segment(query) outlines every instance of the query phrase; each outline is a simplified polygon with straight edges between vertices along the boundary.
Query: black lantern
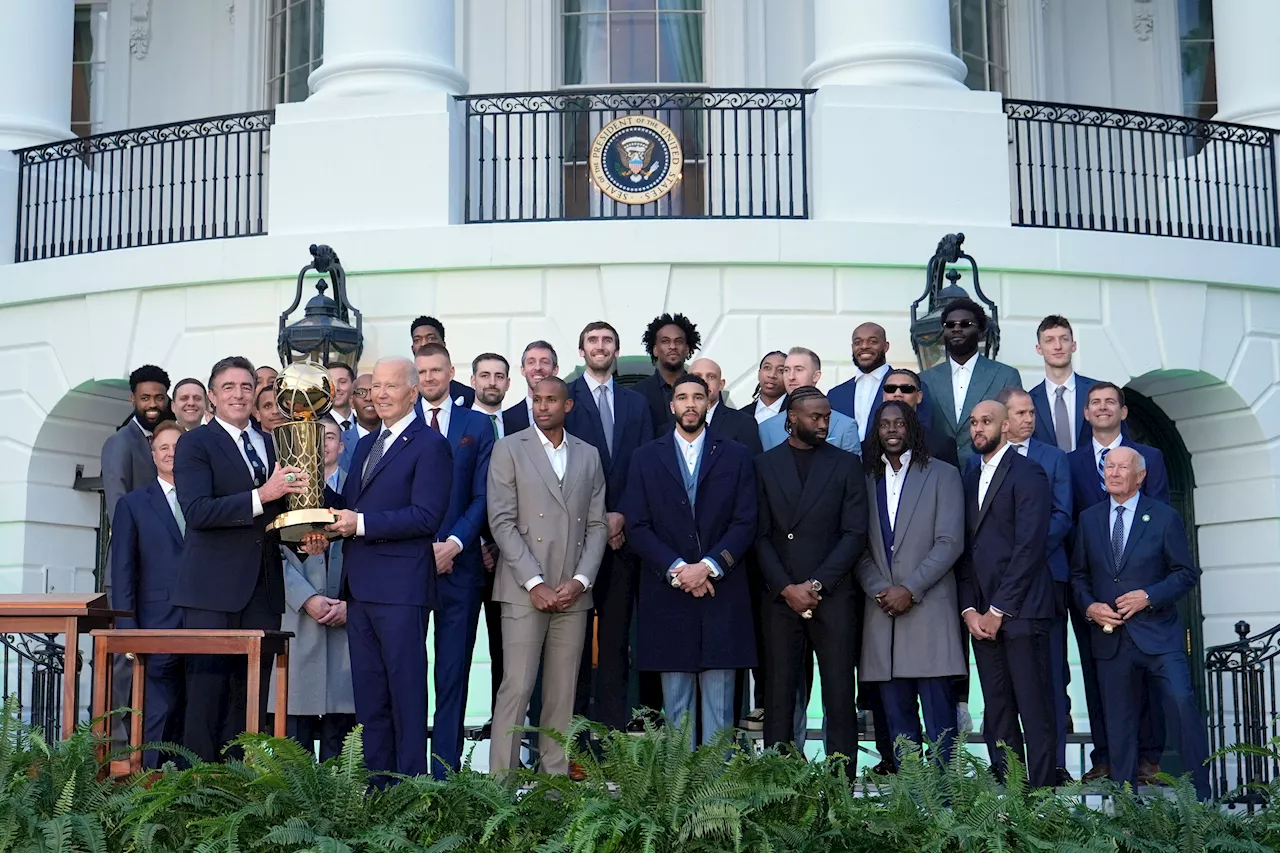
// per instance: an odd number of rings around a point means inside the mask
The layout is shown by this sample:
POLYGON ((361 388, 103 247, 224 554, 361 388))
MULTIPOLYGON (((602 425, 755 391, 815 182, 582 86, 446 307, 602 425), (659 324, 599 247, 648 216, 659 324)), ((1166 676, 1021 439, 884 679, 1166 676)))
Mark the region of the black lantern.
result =
POLYGON ((943 362, 945 355, 942 332, 942 314, 947 305, 956 299, 969 297, 969 293, 958 284, 962 276, 959 270, 947 266, 963 260, 968 262, 977 299, 987 308, 988 322, 982 345, 982 355, 993 360, 998 353, 999 343, 998 306, 983 293, 980 285, 979 270, 975 260, 962 250, 963 233, 944 235, 928 265, 925 292, 911 304, 911 340, 921 371, 943 362), (927 300, 926 312, 920 316, 920 305, 927 300))
POLYGON ((283 366, 300 361, 312 361, 327 367, 335 363, 344 363, 356 372, 363 345, 361 312, 348 301, 345 272, 334 250, 329 245, 313 245, 309 246, 313 260, 299 271, 295 299, 279 318, 278 351, 283 366), (322 275, 316 283, 317 294, 308 301, 302 319, 286 326, 288 318, 301 302, 306 274, 314 270, 322 275), (327 296, 325 290, 332 288, 333 297, 327 296), (354 326, 349 322, 352 314, 355 318, 354 326))

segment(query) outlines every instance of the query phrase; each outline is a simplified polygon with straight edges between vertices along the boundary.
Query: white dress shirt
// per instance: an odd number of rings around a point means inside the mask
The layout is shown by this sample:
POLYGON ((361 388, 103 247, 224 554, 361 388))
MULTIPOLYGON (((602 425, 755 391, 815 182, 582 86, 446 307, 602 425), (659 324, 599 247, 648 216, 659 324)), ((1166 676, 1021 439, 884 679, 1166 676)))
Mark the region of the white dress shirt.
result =
POLYGON ((859 428, 859 438, 865 440, 868 424, 872 414, 872 404, 883 380, 891 368, 887 363, 869 373, 859 373, 855 382, 854 407, 854 416, 859 428))
POLYGON ((452 409, 454 404, 452 400, 446 396, 443 400, 435 404, 430 403, 424 399, 422 399, 424 422, 430 427, 433 408, 440 408, 436 416, 440 431, 443 436, 448 435, 452 409))
POLYGON ((615 383, 611 376, 605 383, 601 383, 596 380, 588 373, 584 372, 583 377, 590 392, 593 402, 599 403, 598 390, 602 386, 607 388, 606 399, 608 403, 611 415, 616 414, 615 399, 615 383))
POLYGON ((370 431, 357 422, 355 426, 358 441, 370 433, 370 431))
MULTIPOLYGON (((409 413, 393 424, 389 425, 383 424, 382 429, 391 431, 384 444, 383 451, 384 456, 417 416, 417 412, 411 409, 409 413)), ((364 514, 358 512, 355 536, 360 537, 365 536, 364 519, 364 514)), ((362 477, 368 473, 368 463, 369 459, 366 455, 364 470, 360 473, 362 477)))
POLYGON ((962 365, 957 363, 948 356, 948 363, 951 368, 951 376, 956 422, 960 424, 964 411, 964 405, 968 388, 971 382, 973 369, 980 356, 975 354, 968 362, 962 365))
MULTIPOLYGON (((1061 387, 1065 388, 1063 398, 1066 405, 1070 435, 1071 450, 1076 449, 1078 430, 1076 421, 1077 415, 1075 402, 1076 382, 1074 371, 1060 387, 1046 376, 1044 384, 1049 410, 1052 417, 1056 401, 1057 389, 1061 387)), ((1053 427, 1053 420, 1049 425, 1053 427)))
POLYGON ((680 450, 684 459, 688 472, 691 476, 696 469, 705 440, 706 430, 700 431, 698 436, 691 442, 685 439, 681 431, 677 429, 673 432, 677 441, 677 446, 680 450))
POLYGON ((709 407, 706 417, 706 425, 710 426, 713 421, 714 415, 720 404, 719 400, 718 400, 709 407))
POLYGON ((983 504, 986 494, 996 471, 1004 455, 1012 446, 1006 442, 989 460, 982 462, 977 496, 979 509, 983 504))
POLYGON ((1122 552, 1127 545, 1141 493, 1136 493, 1122 504, 1117 504, 1113 496, 1109 498, 1109 522, 1107 527, 1108 541, 1114 528, 1117 506, 1123 506, 1125 510, 1122 516, 1123 531, 1122 546, 1122 552))
MULTIPOLYGON (((563 481, 567 469, 568 453, 568 444, 567 435, 563 436, 559 447, 554 446, 541 429, 537 429, 536 432, 545 451, 552 468, 558 478, 563 481)), ((542 575, 538 574, 524 583, 524 588, 528 591, 545 582, 542 575)), ((575 574, 572 579, 578 580, 586 590, 591 588, 591 582, 585 575, 575 574)))
POLYGON ((135 415, 132 419, 134 423, 147 439, 149 442, 152 438, 153 433, 142 424, 135 415))
POLYGON ((895 472, 886 455, 881 455, 885 465, 886 512, 891 530, 895 529, 896 521, 896 513, 899 505, 901 490, 907 477, 911 459, 911 452, 907 449, 900 458, 901 469, 895 472))
POLYGON ((496 425, 496 433, 497 439, 501 439, 505 437, 505 425, 501 409, 491 412, 482 407, 478 399, 471 407, 472 410, 484 416, 489 419, 491 423, 496 425))
POLYGON ((337 421, 338 425, 344 432, 352 426, 356 424, 354 409, 349 408, 345 416, 335 409, 331 409, 331 415, 337 421), (346 421, 347 427, 343 426, 346 421))
POLYGON ((1094 458, 1096 468, 1102 465, 1103 452, 1113 450, 1120 446, 1123 438, 1123 434, 1119 434, 1107 445, 1102 445, 1097 441, 1096 437, 1091 440, 1094 458))
MULTIPOLYGON (((214 421, 220 425, 231 437, 252 477, 253 469, 246 452, 241 437, 241 433, 248 433, 250 442, 262 463, 268 477, 272 473, 267 467, 269 463, 264 437, 257 431, 251 428, 242 430, 215 416, 214 421)), ((251 493, 253 518, 263 514, 263 506, 257 487, 251 493)))
POLYGON ((763 400, 757 400, 755 410, 755 419, 757 424, 761 424, 770 419, 781 412, 783 403, 786 398, 785 394, 776 400, 771 404, 766 405, 763 400))
POLYGON ((1009 446, 1015 449, 1021 456, 1026 457, 1028 454, 1028 445, 1029 439, 1022 442, 1008 442, 1009 446))

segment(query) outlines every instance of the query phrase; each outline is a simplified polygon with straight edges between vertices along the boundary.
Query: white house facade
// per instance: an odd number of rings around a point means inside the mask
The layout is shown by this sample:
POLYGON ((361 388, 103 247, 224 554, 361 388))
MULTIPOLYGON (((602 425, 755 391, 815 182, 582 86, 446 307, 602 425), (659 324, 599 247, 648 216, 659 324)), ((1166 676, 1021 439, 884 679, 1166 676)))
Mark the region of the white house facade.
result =
MULTIPOLYGON (((961 231, 999 313, 1001 357, 1033 384, 1043 377, 1034 328, 1047 313, 1066 314, 1077 328, 1079 371, 1129 388, 1135 427, 1169 456, 1175 498, 1194 530, 1204 580, 1186 619, 1192 651, 1234 640, 1240 619, 1259 630, 1280 622, 1280 319, 1276 133, 1280 126, 1280 5, 1272 0, 76 0, 10 0, 0 30, 0 386, 7 414, 0 444, 0 592, 92 591, 100 520, 99 495, 75 485, 98 474, 100 445, 128 413, 126 375, 144 362, 202 380, 215 359, 232 353, 274 363, 277 321, 312 242, 334 246, 349 273, 350 299, 363 313, 366 361, 409 350, 409 320, 423 313, 442 318, 462 382, 476 353, 496 350, 516 362, 526 342, 543 337, 558 347, 563 375, 575 368, 577 331, 601 317, 619 327, 623 356, 641 356, 641 331, 661 311, 686 313, 703 331, 702 353, 722 364, 737 403, 749 400, 761 354, 802 344, 820 353, 826 388, 850 377, 850 332, 867 319, 888 329, 892 364, 913 364, 910 306, 925 289, 925 266, 943 234, 961 231), (685 160, 674 189, 660 200, 633 206, 606 197, 590 179, 590 141, 606 122, 634 113, 658 118, 679 137, 685 160)), ((508 402, 525 393, 517 375, 508 402)))

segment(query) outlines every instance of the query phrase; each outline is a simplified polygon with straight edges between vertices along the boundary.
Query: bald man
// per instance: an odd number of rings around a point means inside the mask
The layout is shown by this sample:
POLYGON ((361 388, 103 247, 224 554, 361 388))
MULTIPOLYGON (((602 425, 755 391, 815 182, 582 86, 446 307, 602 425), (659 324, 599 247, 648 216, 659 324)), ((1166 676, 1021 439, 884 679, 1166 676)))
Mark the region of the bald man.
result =
POLYGON ((985 707, 983 731, 995 773, 1002 781, 1007 767, 1004 745, 1025 758, 1029 782, 1036 787, 1053 786, 1056 780, 1056 732, 1051 673, 1050 633, 1056 610, 1053 583, 1044 544, 1048 537, 1052 498, 1048 478, 1042 466, 1012 450, 1005 433, 1008 417, 1006 408, 995 400, 977 403, 969 417, 969 435, 981 465, 966 466, 963 477, 970 554, 957 565, 958 596, 964 622, 971 636, 985 707))
POLYGON ((747 447, 753 458, 763 451, 756 420, 751 415, 722 404, 721 395, 726 385, 721 368, 715 361, 707 358, 699 358, 690 365, 688 372, 701 378, 707 383, 709 394, 709 407, 707 417, 707 425, 717 436, 735 441, 747 447))
MULTIPOLYGON (((883 388, 886 378, 894 369, 886 362, 890 346, 885 329, 877 323, 867 322, 856 327, 852 335, 851 354, 856 372, 854 377, 833 388, 827 396, 833 409, 855 419, 858 425, 860 441, 866 441, 867 427, 884 397, 883 388)), ((920 401, 915 410, 927 432, 931 427, 931 404, 922 392, 920 401)))

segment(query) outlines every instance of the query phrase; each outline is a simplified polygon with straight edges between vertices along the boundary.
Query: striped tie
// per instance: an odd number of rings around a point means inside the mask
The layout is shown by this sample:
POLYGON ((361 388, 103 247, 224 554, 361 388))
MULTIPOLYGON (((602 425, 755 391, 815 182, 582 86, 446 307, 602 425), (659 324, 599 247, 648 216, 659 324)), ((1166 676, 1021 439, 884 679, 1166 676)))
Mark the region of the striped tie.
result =
POLYGON ((1098 473, 1100 481, 1100 486, 1102 491, 1106 492, 1105 477, 1105 473, 1104 471, 1106 458, 1111 448, 1104 448, 1101 453, 1098 464, 1098 473))

